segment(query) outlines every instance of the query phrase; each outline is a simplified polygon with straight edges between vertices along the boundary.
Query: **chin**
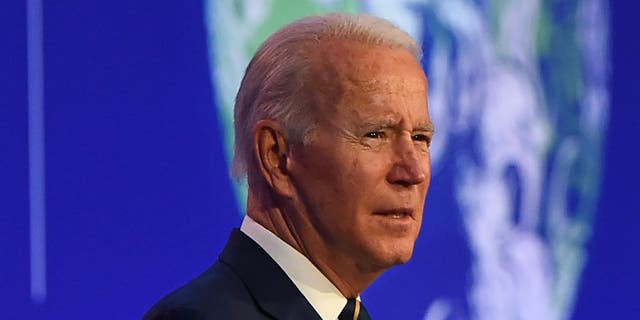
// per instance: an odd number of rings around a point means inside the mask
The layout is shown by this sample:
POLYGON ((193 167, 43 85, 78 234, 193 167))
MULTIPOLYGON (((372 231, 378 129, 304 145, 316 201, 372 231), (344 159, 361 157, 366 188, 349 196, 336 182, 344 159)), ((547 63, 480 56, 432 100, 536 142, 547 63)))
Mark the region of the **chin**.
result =
POLYGON ((394 261, 393 265, 401 265, 407 263, 411 258, 413 253, 412 249, 411 252, 402 255, 397 257, 394 261))
POLYGON ((383 271, 390 268, 394 266, 401 265, 407 263, 411 258, 413 254, 414 242, 409 243, 399 244, 384 248, 386 246, 382 246, 374 249, 378 249, 370 256, 372 257, 371 262, 373 261, 374 269, 378 269, 383 271), (379 250, 384 249, 386 250, 379 250))

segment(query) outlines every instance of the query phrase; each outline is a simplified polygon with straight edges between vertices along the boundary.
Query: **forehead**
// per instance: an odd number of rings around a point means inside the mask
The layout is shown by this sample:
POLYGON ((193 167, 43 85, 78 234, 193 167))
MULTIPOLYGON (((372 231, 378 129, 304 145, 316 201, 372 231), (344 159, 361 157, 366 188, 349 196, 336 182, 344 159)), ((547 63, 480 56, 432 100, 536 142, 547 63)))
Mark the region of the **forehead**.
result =
POLYGON ((334 40, 321 42, 311 55, 312 66, 314 75, 320 76, 320 83, 340 81, 347 84, 351 83, 359 85, 366 89, 364 85, 387 80, 392 80, 405 82, 412 81, 417 81, 424 85, 426 78, 420 64, 408 50, 399 47, 395 48, 378 45, 334 40))
POLYGON ((319 50, 315 54, 312 65, 312 73, 314 80, 313 98, 316 110, 320 112, 355 113, 364 113, 360 116, 365 116, 369 113, 384 113, 391 116, 396 112, 401 112, 408 107, 413 115, 421 118, 428 117, 427 110, 427 83, 425 75, 420 64, 410 52, 403 48, 390 48, 381 46, 340 41, 332 41, 321 45, 319 50))

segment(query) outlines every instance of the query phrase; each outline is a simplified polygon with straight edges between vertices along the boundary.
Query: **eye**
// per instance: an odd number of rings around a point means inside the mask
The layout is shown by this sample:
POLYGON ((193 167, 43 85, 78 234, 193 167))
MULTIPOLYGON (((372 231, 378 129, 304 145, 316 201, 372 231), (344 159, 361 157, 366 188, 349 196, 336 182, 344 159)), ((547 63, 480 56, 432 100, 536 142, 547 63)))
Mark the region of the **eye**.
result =
POLYGON ((375 139, 380 139, 385 137, 385 133, 381 131, 373 131, 365 134, 365 137, 375 139))
POLYGON ((415 134, 411 136, 414 141, 425 142, 429 145, 431 144, 431 139, 428 135, 422 134, 415 134))

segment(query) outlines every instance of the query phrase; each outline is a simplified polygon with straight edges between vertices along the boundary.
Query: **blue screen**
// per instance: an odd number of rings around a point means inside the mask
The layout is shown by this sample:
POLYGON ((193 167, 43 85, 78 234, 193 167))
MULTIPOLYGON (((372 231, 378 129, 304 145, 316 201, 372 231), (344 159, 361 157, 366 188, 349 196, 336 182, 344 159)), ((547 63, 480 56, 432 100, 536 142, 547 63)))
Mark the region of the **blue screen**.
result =
POLYGON ((640 311, 637 234, 640 223, 640 175, 636 136, 640 125, 638 82, 637 4, 619 1, 506 1, 217 1, 140 1, 28 1, 4 2, 0 7, 0 228, 0 319, 139 319, 154 302, 207 269, 216 260, 232 228, 239 226, 244 212, 244 187, 235 183, 228 172, 232 139, 230 112, 238 82, 256 46, 280 26, 302 15, 333 11, 368 12, 386 17, 417 38, 424 52, 422 63, 430 81, 430 108, 437 130, 433 153, 433 177, 425 210, 424 225, 411 262, 388 271, 363 293, 363 300, 374 319, 626 319, 640 311))

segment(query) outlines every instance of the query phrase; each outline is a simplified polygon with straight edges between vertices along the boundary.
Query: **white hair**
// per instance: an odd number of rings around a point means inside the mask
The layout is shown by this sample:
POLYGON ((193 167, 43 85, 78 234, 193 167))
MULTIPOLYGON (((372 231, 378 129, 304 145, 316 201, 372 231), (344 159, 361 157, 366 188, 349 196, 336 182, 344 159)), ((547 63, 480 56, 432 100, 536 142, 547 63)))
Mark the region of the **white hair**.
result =
POLYGON ((236 98, 234 117, 235 139, 235 153, 233 165, 233 174, 238 180, 249 174, 249 178, 259 173, 254 152, 253 131, 257 122, 263 119, 275 120, 281 125, 284 135, 289 142, 306 143, 308 135, 314 126, 314 121, 308 100, 311 85, 307 75, 312 62, 310 58, 313 52, 318 50, 325 40, 342 40, 350 42, 396 48, 405 48, 419 61, 422 55, 421 49, 409 35, 385 19, 365 14, 332 13, 327 15, 305 17, 285 26, 268 38, 259 48, 247 67, 236 98))

